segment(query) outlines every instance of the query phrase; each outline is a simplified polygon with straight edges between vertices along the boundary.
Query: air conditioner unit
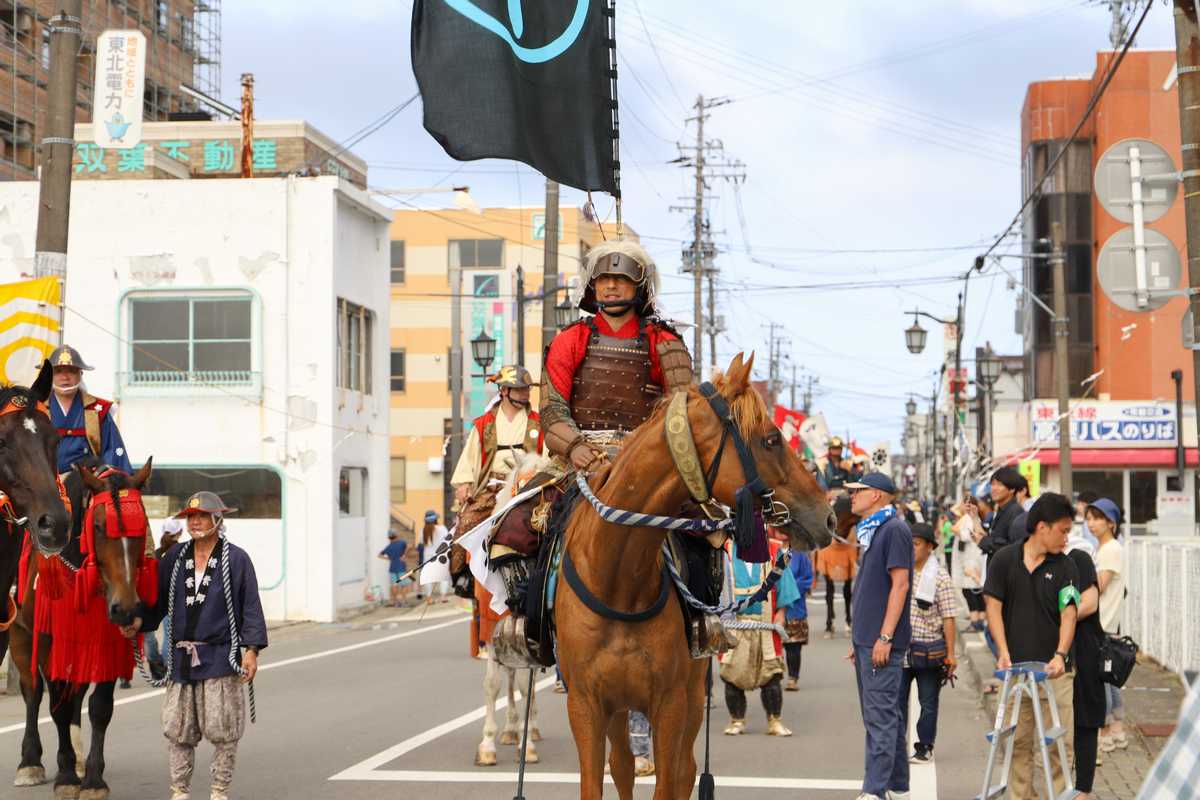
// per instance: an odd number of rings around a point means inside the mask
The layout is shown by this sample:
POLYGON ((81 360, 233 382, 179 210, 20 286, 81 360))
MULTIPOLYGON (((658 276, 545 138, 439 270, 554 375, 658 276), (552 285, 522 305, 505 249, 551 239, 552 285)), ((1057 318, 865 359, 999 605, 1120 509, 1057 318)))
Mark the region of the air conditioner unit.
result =
POLYGON ((21 34, 31 34, 33 30, 35 20, 33 14, 27 11, 22 11, 17 12, 16 19, 16 29, 21 34))
POLYGON ((34 132, 32 123, 24 121, 17 121, 15 129, 14 144, 32 144, 34 132))

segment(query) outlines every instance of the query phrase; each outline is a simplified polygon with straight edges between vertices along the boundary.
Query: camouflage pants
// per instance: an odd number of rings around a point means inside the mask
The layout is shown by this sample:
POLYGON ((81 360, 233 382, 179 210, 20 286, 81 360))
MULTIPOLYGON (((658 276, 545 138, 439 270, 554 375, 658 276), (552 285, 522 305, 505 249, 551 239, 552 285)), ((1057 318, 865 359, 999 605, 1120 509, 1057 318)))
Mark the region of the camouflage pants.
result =
POLYGON ((238 741, 243 734, 245 723, 245 702, 239 675, 230 675, 196 682, 171 684, 167 689, 162 712, 163 731, 168 743, 168 758, 171 786, 185 792, 190 785, 194 767, 195 749, 203 737, 215 747, 211 767, 212 789, 226 791, 232 782, 238 741))

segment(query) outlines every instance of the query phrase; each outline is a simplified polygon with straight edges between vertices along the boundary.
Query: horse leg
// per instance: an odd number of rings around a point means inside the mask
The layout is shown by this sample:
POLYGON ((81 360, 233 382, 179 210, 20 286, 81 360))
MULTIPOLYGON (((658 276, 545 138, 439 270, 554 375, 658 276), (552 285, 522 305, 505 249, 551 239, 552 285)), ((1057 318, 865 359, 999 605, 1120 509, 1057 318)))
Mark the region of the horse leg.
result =
MULTIPOLYGON (((536 701, 536 686, 532 683, 528 685, 534 686, 527 701, 530 705, 530 713, 529 740, 531 743, 541 741, 542 739, 538 722, 538 713, 536 701)), ((531 675, 536 676, 536 672, 531 670, 531 675)))
POLYGON ((86 689, 82 687, 74 699, 74 706, 71 723, 70 732, 71 744, 76 756, 76 774, 82 780, 85 773, 85 756, 83 748, 82 725, 82 711, 84 696, 86 689))
POLYGON ((518 671, 512 668, 502 667, 507 684, 507 704, 505 713, 506 719, 505 724, 499 735, 499 743, 503 745, 512 745, 519 744, 521 735, 521 719, 518 712, 518 705, 516 700, 518 671))
POLYGON ((693 666, 686 689, 687 699, 686 720, 681 743, 681 751, 677 760, 676 782, 678 787, 677 796, 680 800, 689 800, 696 777, 697 767, 695 756, 695 741, 703 725, 707 700, 706 682, 710 666, 708 661, 698 661, 693 666))
POLYGON ((578 690, 568 691, 567 700, 569 722, 576 745, 580 768, 580 800, 601 800, 603 793, 605 742, 605 732, 608 722, 602 715, 599 709, 582 697, 582 692, 578 690))
MULTIPOLYGON (((656 706, 652 706, 648 715, 653 733, 652 742, 656 771, 656 788, 653 796, 654 800, 676 800, 680 797, 689 797, 693 786, 689 783, 685 786, 680 782, 681 762, 686 757, 684 753, 684 733, 688 717, 689 694, 685 687, 679 687, 666 693, 659 698, 656 706)), ((692 770, 694 776, 694 758, 691 758, 692 770)))
POLYGON ((80 794, 80 800, 106 800, 109 796, 109 788, 103 779, 105 766, 104 749, 106 732, 113 715, 113 700, 115 681, 96 684, 91 693, 88 706, 89 718, 91 725, 91 747, 87 757, 85 773, 80 794))
POLYGON ((613 715, 609 722, 607 736, 610 746, 608 762, 611 776, 616 787, 620 800, 632 800, 635 777, 634 757, 629 740, 629 711, 622 711, 613 715))
POLYGON ((499 665, 489 651, 488 657, 485 663, 484 689, 485 701, 485 722, 483 732, 483 737, 478 747, 475 762, 476 766, 495 766, 497 762, 496 757, 496 741, 497 727, 495 707, 500 690, 500 669, 499 665))
POLYGON ((54 783, 54 795, 57 800, 74 800, 79 797, 81 781, 76 772, 76 755, 71 740, 70 727, 73 719, 77 698, 70 685, 59 680, 50 683, 50 709, 52 718, 58 733, 57 772, 54 783))
POLYGON ((18 788, 44 784, 47 780, 42 760, 43 748, 38 727, 40 707, 45 690, 45 681, 40 679, 35 682, 30 662, 31 654, 29 643, 22 641, 20 647, 17 640, 23 635, 29 637, 21 629, 13 627, 13 638, 12 657, 20 676, 20 687, 26 710, 25 730, 21 747, 21 758, 14 783, 18 788))

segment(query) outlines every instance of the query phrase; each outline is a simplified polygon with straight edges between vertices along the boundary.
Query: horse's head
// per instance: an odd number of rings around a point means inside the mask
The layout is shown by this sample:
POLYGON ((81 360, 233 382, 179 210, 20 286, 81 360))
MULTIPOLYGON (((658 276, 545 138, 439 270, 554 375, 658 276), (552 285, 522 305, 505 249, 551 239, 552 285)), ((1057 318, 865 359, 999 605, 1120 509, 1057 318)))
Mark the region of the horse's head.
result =
MULTIPOLYGON (((742 441, 764 490, 774 494, 759 497, 761 503, 776 505, 774 517, 789 517, 776 526, 788 533, 793 548, 802 550, 823 547, 832 540, 835 518, 816 479, 790 447, 768 413, 765 403, 750 384, 753 355, 747 360, 740 354, 734 358, 725 374, 716 378, 714 383, 719 395, 728 404, 735 431, 742 441)), ((737 450, 735 436, 725 437, 722 422, 714 411, 711 401, 689 402, 689 419, 702 463, 712 464, 719 448, 724 446, 716 476, 712 483, 712 494, 723 503, 736 506, 737 491, 750 483, 752 476, 748 475, 737 450)), ((771 522, 772 509, 764 506, 763 511, 771 522)))
POLYGON ((862 518, 852 512, 850 497, 846 494, 839 494, 834 503, 833 508, 836 519, 836 534, 839 539, 848 542, 854 542, 854 528, 862 518))
POLYGON ((41 553, 51 555, 61 552, 68 543, 70 535, 70 521, 59 491, 56 454, 59 437, 46 408, 52 385, 52 371, 45 366, 32 388, 10 386, 0 389, 0 490, 9 496, 18 515, 25 517, 34 543, 41 553))
POLYGON ((82 544, 85 556, 93 555, 103 586, 109 618, 115 624, 126 625, 132 622, 139 606, 139 587, 144 595, 148 586, 139 586, 139 577, 143 583, 152 578, 142 566, 149 526, 139 493, 151 475, 152 459, 148 460, 133 476, 111 470, 101 477, 87 467, 78 467, 78 473, 91 494, 82 544))

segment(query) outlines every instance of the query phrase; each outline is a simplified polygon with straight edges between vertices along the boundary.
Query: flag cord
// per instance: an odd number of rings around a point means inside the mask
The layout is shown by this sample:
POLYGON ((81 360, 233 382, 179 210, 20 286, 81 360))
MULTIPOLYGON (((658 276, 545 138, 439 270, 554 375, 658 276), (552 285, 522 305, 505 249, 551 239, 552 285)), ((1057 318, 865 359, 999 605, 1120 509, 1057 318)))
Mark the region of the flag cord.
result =
POLYGON ((612 118, 612 160, 613 178, 615 190, 614 195, 616 210, 616 240, 623 240, 622 200, 620 182, 619 114, 616 39, 616 0, 607 0, 608 29, 609 33, 608 39, 610 55, 610 75, 612 118))

